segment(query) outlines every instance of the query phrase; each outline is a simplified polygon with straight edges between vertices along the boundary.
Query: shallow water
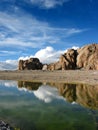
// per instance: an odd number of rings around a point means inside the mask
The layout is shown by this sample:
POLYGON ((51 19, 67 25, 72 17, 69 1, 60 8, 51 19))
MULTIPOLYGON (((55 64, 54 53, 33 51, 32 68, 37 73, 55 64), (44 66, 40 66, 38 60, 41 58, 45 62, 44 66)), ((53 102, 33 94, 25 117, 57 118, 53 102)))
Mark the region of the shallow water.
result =
POLYGON ((5 120, 3 121, 7 122, 17 130, 98 130, 98 86, 92 86, 80 84, 52 83, 39 83, 18 81, 7 81, 1 80, 0 83, 0 120, 5 120))

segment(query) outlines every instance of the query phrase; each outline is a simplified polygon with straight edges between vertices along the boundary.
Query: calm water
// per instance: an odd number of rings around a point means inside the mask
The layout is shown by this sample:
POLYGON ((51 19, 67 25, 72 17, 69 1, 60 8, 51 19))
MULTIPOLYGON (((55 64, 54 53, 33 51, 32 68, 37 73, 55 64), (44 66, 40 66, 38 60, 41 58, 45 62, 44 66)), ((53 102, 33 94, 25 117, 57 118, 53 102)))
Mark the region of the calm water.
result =
POLYGON ((4 80, 0 81, 0 120, 3 120, 7 122, 12 126, 16 128, 16 130, 98 130, 98 86, 92 86, 79 84, 73 85, 74 84, 69 84, 59 83, 61 84, 53 83, 41 83, 25 82, 19 81, 21 82, 13 81, 2 81, 4 80))

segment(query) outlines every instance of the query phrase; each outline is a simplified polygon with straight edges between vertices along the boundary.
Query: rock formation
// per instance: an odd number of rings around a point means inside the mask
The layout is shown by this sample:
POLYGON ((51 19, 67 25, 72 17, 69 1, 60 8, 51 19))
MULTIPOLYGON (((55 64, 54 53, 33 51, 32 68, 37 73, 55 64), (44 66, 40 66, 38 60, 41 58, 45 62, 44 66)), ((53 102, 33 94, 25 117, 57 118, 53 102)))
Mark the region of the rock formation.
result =
POLYGON ((79 69, 83 68, 85 69, 98 70, 98 44, 91 44, 87 45, 83 47, 76 50, 72 49, 70 49, 65 53, 60 56, 59 61, 57 61, 57 62, 46 65, 42 65, 42 62, 41 64, 38 58, 31 58, 28 60, 20 60, 19 63, 19 70, 26 70, 24 69, 31 70, 29 69, 33 70, 37 69, 48 70, 66 70, 79 69))
POLYGON ((62 70, 75 69, 76 67, 76 62, 77 54, 77 50, 71 49, 70 48, 67 52, 62 55, 61 56, 58 62, 54 63, 49 65, 48 68, 50 70, 62 70))
POLYGON ((21 70, 35 70, 42 69, 43 65, 42 64, 39 60, 38 58, 31 58, 27 60, 19 60, 19 62, 18 69, 21 70))
POLYGON ((61 56, 58 62, 54 63, 48 65, 47 69, 50 70, 65 70, 80 69, 82 68, 92 70, 98 70, 98 44, 90 44, 76 50, 72 49, 70 49, 65 53, 62 55, 61 56))
POLYGON ((98 70, 98 44, 89 44, 91 45, 87 45, 83 47, 78 50, 76 51, 78 51, 77 62, 77 67, 80 68, 90 69, 94 70, 98 70))

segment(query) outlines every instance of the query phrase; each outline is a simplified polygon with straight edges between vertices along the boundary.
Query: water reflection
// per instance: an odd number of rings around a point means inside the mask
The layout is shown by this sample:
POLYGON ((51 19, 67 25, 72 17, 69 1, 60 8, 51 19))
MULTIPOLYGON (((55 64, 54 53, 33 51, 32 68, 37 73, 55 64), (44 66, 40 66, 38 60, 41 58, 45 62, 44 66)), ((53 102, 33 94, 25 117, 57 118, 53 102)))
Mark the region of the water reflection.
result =
POLYGON ((16 130, 97 130, 98 126, 98 109, 97 111, 98 105, 98 93, 97 86, 92 86, 79 84, 77 85, 73 84, 57 83, 37 83, 25 81, 18 81, 20 82, 12 81, 0 81, 0 120, 3 120, 8 123, 12 126, 16 128, 16 130))
POLYGON ((50 86, 48 90, 47 91, 46 93, 46 88, 43 88, 42 86, 45 86, 41 83, 28 82, 24 81, 18 81, 18 87, 21 88, 25 88, 29 90, 33 90, 32 91, 36 90, 38 92, 35 92, 35 95, 40 97, 41 98, 40 94, 41 95, 42 94, 44 99, 47 98, 47 99, 46 100, 47 103, 49 99, 47 97, 49 93, 52 99, 54 92, 53 89, 54 88, 56 87, 58 90, 60 95, 64 97, 67 101, 71 103, 75 102, 84 106, 85 107, 87 107, 93 109, 98 109, 98 88, 97 84, 96 86, 94 86, 83 84, 74 84, 58 83, 46 83, 44 84, 50 86), (41 86, 41 88, 39 88, 40 86, 41 86), (53 93, 53 94, 50 94, 50 93, 53 93), (52 92, 49 92, 50 91, 52 92))
POLYGON ((95 86, 83 84, 54 84, 54 87, 55 85, 58 89, 61 95, 66 98, 67 101, 72 102, 77 102, 77 103, 89 108, 96 109, 98 109, 98 87, 97 85, 95 86))
POLYGON ((25 90, 26 91, 27 89, 28 92, 32 92, 37 98, 45 102, 45 103, 49 103, 50 102, 54 99, 60 99, 64 100, 65 99, 61 96, 60 96, 58 91, 56 87, 52 86, 54 87, 51 86, 47 83, 40 83, 36 82, 38 83, 34 82, 22 81, 18 81, 18 86, 19 90, 22 89, 20 90, 25 90))
POLYGON ((42 84, 43 83, 38 82, 34 82, 22 81, 18 81, 18 87, 21 88, 25 88, 29 90, 33 90, 33 91, 38 89, 42 84))

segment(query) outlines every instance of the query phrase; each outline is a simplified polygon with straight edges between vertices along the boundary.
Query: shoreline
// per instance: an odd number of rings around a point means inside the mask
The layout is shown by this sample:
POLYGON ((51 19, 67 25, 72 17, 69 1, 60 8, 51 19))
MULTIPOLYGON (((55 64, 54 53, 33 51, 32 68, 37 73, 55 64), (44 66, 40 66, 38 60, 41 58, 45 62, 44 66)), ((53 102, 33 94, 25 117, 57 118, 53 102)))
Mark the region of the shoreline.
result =
POLYGON ((65 83, 75 83, 73 84, 77 83, 86 84, 94 85, 98 85, 98 71, 94 70, 65 70, 51 71, 35 70, 24 70, 22 71, 18 70, 12 71, 14 70, 7 70, 3 71, 0 71, 0 80, 9 80, 24 81, 40 82, 50 82, 65 83))

